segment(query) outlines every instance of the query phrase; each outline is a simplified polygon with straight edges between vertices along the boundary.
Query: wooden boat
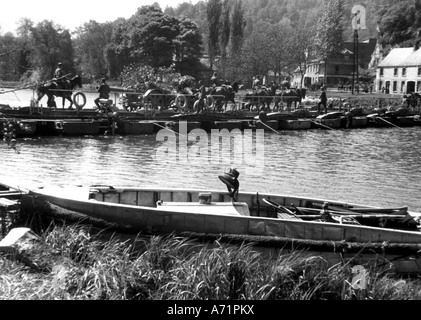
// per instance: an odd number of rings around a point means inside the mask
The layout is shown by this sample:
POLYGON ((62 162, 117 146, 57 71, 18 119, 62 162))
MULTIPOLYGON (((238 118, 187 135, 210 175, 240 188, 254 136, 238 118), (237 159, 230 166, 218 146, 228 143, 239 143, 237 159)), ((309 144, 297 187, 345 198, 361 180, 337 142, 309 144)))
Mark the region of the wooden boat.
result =
POLYGON ((28 189, 22 197, 21 211, 42 213, 46 216, 83 220, 92 223, 103 223, 117 226, 126 233, 140 233, 144 235, 161 235, 173 233, 197 238, 203 241, 215 240, 233 243, 242 242, 253 243, 255 247, 275 253, 302 250, 307 253, 321 255, 331 264, 351 260, 355 265, 370 262, 385 263, 398 272, 417 273, 421 271, 421 233, 419 229, 420 213, 409 212, 407 207, 385 208, 312 198, 276 194, 252 192, 237 192, 232 174, 228 173, 219 177, 226 185, 229 191, 155 188, 117 187, 103 185, 56 187, 42 187, 28 189))
POLYGON ((326 128, 332 128, 336 129, 341 128, 345 128, 346 126, 347 121, 343 113, 344 112, 336 111, 335 112, 331 112, 317 116, 314 122, 316 129, 317 127, 326 128))

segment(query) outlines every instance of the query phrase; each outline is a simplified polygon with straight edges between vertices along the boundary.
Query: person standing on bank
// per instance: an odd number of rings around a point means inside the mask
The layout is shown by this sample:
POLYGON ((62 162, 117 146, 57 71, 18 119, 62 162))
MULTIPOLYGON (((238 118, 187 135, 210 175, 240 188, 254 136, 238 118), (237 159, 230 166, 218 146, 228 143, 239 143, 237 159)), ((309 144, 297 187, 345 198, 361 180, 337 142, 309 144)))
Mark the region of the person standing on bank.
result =
POLYGON ((109 99, 110 88, 106 82, 106 78, 102 78, 102 81, 97 91, 99 93, 99 97, 96 99, 94 101, 97 107, 100 108, 99 101, 101 99, 109 99))
POLYGON ((318 112, 320 112, 321 111, 320 106, 323 105, 325 113, 327 113, 327 101, 326 88, 327 87, 323 86, 321 88, 320 102, 318 104, 318 112))

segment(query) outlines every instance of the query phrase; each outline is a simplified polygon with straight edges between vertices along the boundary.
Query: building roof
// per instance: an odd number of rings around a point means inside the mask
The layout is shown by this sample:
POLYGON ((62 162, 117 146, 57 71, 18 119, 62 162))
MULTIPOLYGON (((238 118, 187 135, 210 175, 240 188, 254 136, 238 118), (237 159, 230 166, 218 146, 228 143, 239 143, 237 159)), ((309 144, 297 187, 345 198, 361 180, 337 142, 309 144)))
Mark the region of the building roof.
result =
MULTIPOLYGON (((369 62, 371 61, 371 57, 373 53, 375 50, 377 43, 377 39, 373 38, 370 38, 358 43, 358 54, 360 62, 364 65, 368 66, 369 62)), ((349 53, 353 54, 354 52, 354 43, 353 41, 351 42, 344 42, 344 49, 349 53)))
POLYGON ((417 66, 421 66, 421 48, 415 51, 413 46, 408 48, 396 48, 392 49, 390 53, 379 63, 378 67, 402 67, 417 66))

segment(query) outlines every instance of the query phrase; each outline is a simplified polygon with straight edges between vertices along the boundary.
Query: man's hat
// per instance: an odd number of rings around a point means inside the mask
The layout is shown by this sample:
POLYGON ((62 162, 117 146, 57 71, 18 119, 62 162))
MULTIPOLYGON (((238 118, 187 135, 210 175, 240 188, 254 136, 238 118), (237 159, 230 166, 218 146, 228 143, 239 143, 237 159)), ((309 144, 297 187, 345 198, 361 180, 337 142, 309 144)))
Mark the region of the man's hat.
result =
POLYGON ((62 66, 62 63, 60 62, 59 61, 58 66, 62 66))
POLYGON ((233 188, 238 188, 238 183, 237 179, 239 175, 239 173, 236 169, 232 168, 231 168, 229 172, 219 176, 219 179, 225 184, 229 187, 235 189, 233 188))

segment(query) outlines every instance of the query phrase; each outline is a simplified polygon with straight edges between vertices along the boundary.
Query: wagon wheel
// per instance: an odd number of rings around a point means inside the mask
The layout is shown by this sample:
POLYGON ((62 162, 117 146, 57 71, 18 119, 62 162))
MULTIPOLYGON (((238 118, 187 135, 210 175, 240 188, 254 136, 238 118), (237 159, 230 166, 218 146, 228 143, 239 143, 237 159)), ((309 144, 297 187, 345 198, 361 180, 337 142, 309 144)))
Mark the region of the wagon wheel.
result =
POLYGON ((278 211, 279 212, 286 213, 292 216, 296 216, 292 211, 285 207, 271 200, 269 200, 265 198, 261 199, 267 204, 278 211))

